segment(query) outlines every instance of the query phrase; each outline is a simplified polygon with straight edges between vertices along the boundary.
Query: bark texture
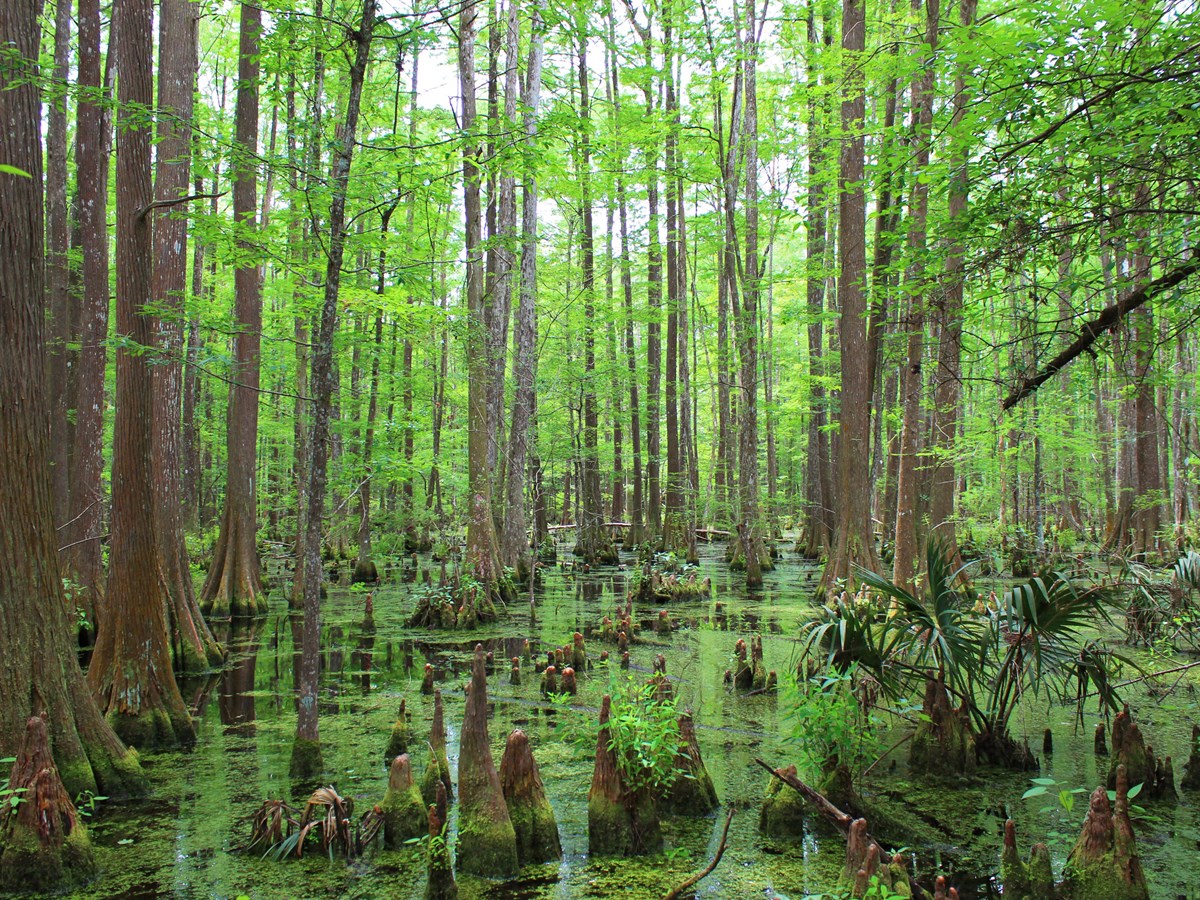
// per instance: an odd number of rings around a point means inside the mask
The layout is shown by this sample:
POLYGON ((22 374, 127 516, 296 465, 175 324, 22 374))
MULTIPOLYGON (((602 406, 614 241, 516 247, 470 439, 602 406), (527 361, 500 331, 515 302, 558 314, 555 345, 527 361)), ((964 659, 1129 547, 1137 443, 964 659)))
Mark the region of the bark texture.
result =
POLYGON ((152 249, 151 234, 151 128, 141 110, 152 107, 153 3, 149 0, 122 0, 117 4, 118 38, 118 162, 116 175, 117 219, 117 362, 112 474, 112 531, 106 599, 107 621, 100 628, 87 679, 102 709, 123 741, 138 748, 171 747, 194 740, 191 720, 176 683, 171 656, 167 615, 168 593, 159 559, 152 484, 147 474, 157 469, 153 455, 153 368, 149 356, 134 349, 153 346, 154 317, 150 314, 152 249))
POLYGON ((547 797, 527 736, 521 730, 514 730, 508 737, 500 768, 500 782, 516 835, 518 860, 521 866, 556 861, 562 854, 555 815, 547 797))
POLYGON ((102 95, 100 0, 78 0, 79 51, 77 77, 81 93, 77 113, 76 144, 77 188, 82 256, 81 279, 80 346, 76 411, 75 451, 72 460, 70 521, 75 524, 67 530, 71 546, 68 568, 78 587, 76 603, 86 612, 94 627, 101 617, 97 608, 104 589, 101 540, 103 531, 104 497, 102 485, 105 393, 110 297, 107 215, 108 181, 108 139, 102 95))
POLYGON ((843 137, 839 173, 840 192, 838 238, 841 260, 838 288, 841 309, 839 332, 842 368, 841 405, 838 441, 838 517, 833 546, 820 584, 829 595, 851 580, 855 564, 877 572, 880 567, 870 515, 869 436, 871 389, 869 381, 863 284, 866 274, 863 116, 865 107, 865 82, 860 60, 865 48, 865 0, 846 0, 843 7, 842 45, 848 68, 841 110, 843 137))
POLYGON ((226 496, 219 537, 201 595, 201 609, 212 619, 265 614, 267 601, 256 544, 257 513, 256 462, 260 370, 259 359, 262 324, 262 268, 256 261, 258 251, 253 242, 257 229, 257 183, 259 40, 262 27, 262 9, 251 3, 241 4, 235 146, 232 163, 234 220, 239 230, 238 247, 243 260, 235 271, 235 300, 231 382, 228 407, 226 496))
POLYGON ((5 336, 0 361, 0 595, 0 693, 0 756, 16 756, 30 716, 46 711, 50 745, 62 780, 70 794, 89 789, 114 797, 146 793, 147 784, 137 762, 103 720, 80 671, 69 640, 74 609, 68 610, 59 570, 49 475, 44 380, 42 157, 40 141, 36 67, 40 3, 34 0, 0 4, 0 45, 15 48, 9 63, 29 75, 0 93, 0 121, 13 124, 6 138, 7 163, 30 173, 30 178, 0 174, 0 332, 5 336))
MULTIPOLYGON (((160 559, 168 593, 168 614, 173 660, 176 672, 198 672, 221 663, 222 651, 199 612, 184 535, 181 474, 181 422, 187 246, 187 231, 184 206, 164 206, 154 215, 152 297, 157 310, 156 347, 160 358, 153 371, 153 403, 154 509, 160 559)), ((156 202, 168 203, 186 195, 190 186, 191 126, 194 82, 197 68, 198 8, 192 0, 163 0, 160 6, 156 202)))

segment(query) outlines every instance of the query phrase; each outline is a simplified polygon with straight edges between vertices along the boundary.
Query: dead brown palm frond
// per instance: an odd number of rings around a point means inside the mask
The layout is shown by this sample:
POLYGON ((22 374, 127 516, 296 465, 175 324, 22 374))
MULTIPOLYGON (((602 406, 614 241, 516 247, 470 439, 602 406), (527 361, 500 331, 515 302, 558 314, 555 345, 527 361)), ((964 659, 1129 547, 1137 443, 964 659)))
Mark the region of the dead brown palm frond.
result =
POLYGON ((301 831, 304 833, 297 847, 297 856, 301 855, 304 841, 311 829, 319 825, 322 845, 331 859, 335 848, 339 849, 348 857, 354 856, 355 844, 350 825, 353 804, 351 800, 341 797, 332 786, 315 790, 305 805, 301 821, 301 831))
POLYGON ((356 826, 352 826, 353 800, 341 796, 330 786, 312 792, 301 812, 281 800, 268 800, 251 816, 252 834, 249 843, 240 849, 246 852, 261 850, 264 857, 280 861, 289 857, 301 858, 310 838, 319 837, 322 847, 331 860, 337 851, 349 859, 361 854, 376 838, 383 823, 383 812, 377 805, 369 809, 356 826))
POLYGON ((282 800, 266 800, 258 810, 251 817, 252 832, 250 841, 243 849, 248 852, 264 848, 268 850, 279 845, 294 832, 298 825, 295 815, 298 811, 282 800))
POLYGON ((378 835, 384 823, 383 811, 379 805, 373 805, 363 816, 357 828, 356 845, 356 851, 360 856, 367 847, 373 843, 378 835))

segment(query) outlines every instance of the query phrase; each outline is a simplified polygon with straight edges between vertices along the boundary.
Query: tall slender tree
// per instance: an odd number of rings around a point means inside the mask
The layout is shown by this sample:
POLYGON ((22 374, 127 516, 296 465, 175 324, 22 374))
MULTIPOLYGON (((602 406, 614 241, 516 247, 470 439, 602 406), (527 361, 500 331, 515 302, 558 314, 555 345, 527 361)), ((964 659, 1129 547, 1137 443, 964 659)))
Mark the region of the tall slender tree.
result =
POLYGON ((755 0, 746 0, 743 63, 744 92, 745 212, 744 235, 745 247, 742 275, 741 303, 735 319, 740 365, 738 476, 739 517, 737 524, 739 548, 733 558, 744 566, 747 586, 756 587, 762 585, 762 570, 771 564, 764 547, 760 507, 758 407, 759 365, 758 361, 759 305, 761 278, 759 251, 759 210, 757 86, 758 26, 755 0))
MULTIPOLYGON (((951 174, 948 190, 948 228, 950 239, 944 269, 942 290, 935 294, 934 315, 939 334, 937 365, 934 377, 933 455, 931 476, 930 529, 945 546, 957 552, 957 538, 954 515, 955 494, 958 480, 955 453, 959 421, 963 318, 964 282, 963 240, 957 232, 966 216, 970 178, 968 167, 968 143, 972 138, 963 132, 962 124, 969 101, 965 62, 956 73, 950 131, 952 146, 950 161, 951 174)), ((959 0, 959 23, 966 42, 974 27, 978 0, 959 0)))
POLYGON ((227 434, 227 468, 224 509, 218 539, 200 598, 201 607, 210 619, 265 614, 267 600, 257 548, 257 452, 263 272, 255 245, 257 226, 257 190, 261 7, 249 2, 241 3, 234 154, 232 158, 233 210, 241 259, 235 271, 235 299, 232 365, 227 434))
POLYGON ((352 35, 355 51, 349 73, 346 111, 334 149, 330 182, 332 187, 323 304, 313 352, 310 384, 313 392, 311 437, 311 454, 303 548, 306 576, 303 580, 303 621, 297 726, 290 764, 291 777, 302 782, 317 778, 323 767, 319 728, 318 685, 320 662, 321 535, 325 500, 334 387, 333 342, 337 326, 339 293, 346 238, 346 203, 362 99, 376 21, 376 0, 364 0, 360 26, 352 35))
POLYGON ((591 108, 587 50, 590 26, 586 7, 580 6, 575 11, 576 55, 579 97, 577 176, 580 187, 580 220, 581 292, 584 309, 583 337, 584 351, 584 374, 582 386, 582 435, 576 553, 589 563, 616 563, 616 550, 605 528, 599 466, 599 425, 596 382, 597 378, 595 345, 595 247, 591 164, 591 108))
POLYGON ((843 136, 839 167, 839 208, 838 245, 841 264, 838 279, 838 297, 841 304, 839 327, 841 382, 838 446, 838 515, 833 544, 820 586, 827 592, 833 592, 842 583, 851 582, 855 565, 878 572, 880 565, 870 516, 869 435, 871 388, 869 381, 864 288, 866 261, 865 145, 864 141, 865 83, 863 67, 866 24, 865 0, 845 0, 843 7, 842 40, 844 75, 841 114, 843 136))
POLYGON ((538 190, 537 165, 535 156, 543 60, 544 28, 542 17, 542 0, 534 0, 530 13, 530 41, 522 97, 522 125, 524 149, 520 272, 513 359, 513 397, 506 478, 506 518, 502 538, 501 559, 504 564, 513 567, 522 578, 530 573, 527 543, 526 487, 529 481, 527 471, 532 439, 535 386, 534 379, 537 331, 537 296, 538 190))
POLYGON ((75 399, 69 396, 70 370, 73 360, 69 345, 73 339, 69 291, 67 180, 67 81, 69 76, 72 3, 68 0, 61 0, 55 5, 54 56, 46 114, 47 129, 46 166, 46 307, 52 330, 48 358, 48 386, 52 415, 50 422, 52 477, 56 523, 68 521, 71 432, 69 410, 75 399))
POLYGON ((98 604, 104 588, 102 548, 105 497, 102 485, 105 395, 110 300, 109 255, 107 219, 109 154, 101 71, 102 26, 100 0, 79 0, 77 78, 80 89, 77 117, 75 156, 80 240, 82 247, 80 333, 75 439, 70 492, 69 571, 78 588, 76 602, 95 625, 103 616, 98 604))
MULTIPOLYGON (((893 581, 911 591, 916 574, 919 556, 917 541, 918 495, 918 473, 917 458, 920 438, 923 389, 925 381, 923 370, 926 296, 929 286, 926 276, 926 240, 929 200, 927 170, 931 154, 935 68, 941 0, 925 0, 926 34, 921 50, 923 61, 913 78, 911 89, 912 120, 911 139, 914 150, 912 191, 909 203, 908 266, 905 276, 905 288, 908 300, 906 361, 902 383, 903 411, 900 444, 894 539, 893 581)), ((913 0, 913 11, 920 14, 920 0, 913 0)))
POLYGON ((469 500, 467 539, 467 563, 483 594, 475 600, 484 619, 495 617, 494 600, 500 595, 501 573, 492 508, 489 445, 496 436, 489 414, 488 397, 492 371, 487 351, 488 321, 485 309, 482 231, 480 144, 477 121, 477 100, 474 80, 475 66, 476 4, 465 4, 461 11, 458 36, 458 69, 461 98, 460 126, 462 133, 463 180, 466 264, 468 403, 468 460, 469 500))
POLYGON ((191 0, 163 0, 160 4, 157 139, 155 203, 160 205, 154 218, 151 294, 157 311, 156 348, 161 358, 153 368, 154 390, 152 450, 155 461, 155 517, 160 557, 169 597, 168 616, 174 665, 177 672, 194 672, 220 663, 222 652, 200 613, 195 594, 188 551, 184 537, 181 498, 181 428, 184 301, 187 279, 187 228, 181 203, 189 188, 192 141, 193 89, 197 70, 198 6, 191 0))

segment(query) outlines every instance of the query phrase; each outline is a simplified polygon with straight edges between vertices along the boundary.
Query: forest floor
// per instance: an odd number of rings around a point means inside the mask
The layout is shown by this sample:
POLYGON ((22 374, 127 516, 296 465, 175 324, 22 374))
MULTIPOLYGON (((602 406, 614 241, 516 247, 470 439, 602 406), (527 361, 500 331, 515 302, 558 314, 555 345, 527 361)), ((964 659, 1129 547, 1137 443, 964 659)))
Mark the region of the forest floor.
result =
MULTIPOLYGON (((561 864, 526 869, 519 880, 500 884, 460 876, 460 898, 501 898, 657 897, 704 865, 718 844, 723 816, 665 821, 666 855, 643 861, 592 859, 587 856, 587 797, 595 745, 595 717, 611 676, 598 664, 579 677, 580 694, 564 704, 542 700, 538 678, 526 664, 520 686, 509 684, 507 661, 530 639, 537 659, 581 630, 594 661, 605 647, 592 634, 625 594, 633 560, 622 555, 629 567, 580 575, 560 566, 546 570, 533 622, 523 602, 496 626, 467 633, 415 632, 404 627, 420 585, 396 584, 396 569, 382 566, 385 583, 374 590, 374 629, 363 628, 364 591, 332 587, 324 619, 321 724, 328 783, 355 800, 359 813, 382 800, 387 779, 383 755, 399 702, 406 698, 416 773, 424 772, 432 698, 419 693, 424 664, 432 662, 446 705, 450 764, 455 770, 471 648, 480 640, 498 659, 488 698, 495 704, 489 731, 497 764, 506 734, 516 726, 527 732, 558 821, 564 854, 561 864)), ((226 637, 233 661, 219 676, 184 691, 196 710, 199 738, 191 752, 146 755, 143 760, 155 788, 153 800, 128 807, 100 803, 91 829, 103 875, 82 897, 370 897, 421 898, 425 884, 424 846, 372 851, 354 862, 330 861, 315 847, 303 859, 278 862, 234 851, 250 837, 248 818, 264 799, 282 797, 299 806, 286 777, 294 729, 293 631, 282 589, 276 588, 269 617, 226 637)), ((799 651, 798 626, 809 609, 819 571, 789 552, 759 592, 747 593, 722 560, 723 544, 702 546, 701 575, 712 577, 712 597, 668 609, 679 627, 667 636, 652 632, 658 609, 635 609, 644 633, 630 648, 634 675, 647 676, 656 653, 665 655, 683 707, 692 708, 702 753, 723 804, 737 807, 723 862, 695 891, 712 898, 778 897, 793 900, 833 889, 843 860, 844 842, 816 826, 795 842, 760 836, 757 822, 766 779, 754 757, 779 765, 798 761, 788 735, 787 693, 741 696, 722 683, 738 638, 762 633, 767 668, 794 672, 799 651), (726 616, 714 616, 717 599, 726 616)), ((994 896, 1005 818, 1015 818, 1022 848, 1044 840, 1060 869, 1087 809, 1084 793, 1069 811, 1054 798, 1057 790, 1091 789, 1104 780, 1108 760, 1092 753, 1092 731, 1100 716, 1091 703, 1083 727, 1076 727, 1075 709, 1028 702, 1017 713, 1014 730, 1037 750, 1045 727, 1054 732, 1055 753, 1041 757, 1041 772, 982 771, 975 780, 949 788, 908 778, 904 746, 873 769, 868 788, 906 808, 928 827, 926 840, 909 848, 920 874, 940 860, 966 898, 994 896), (1034 776, 1055 779, 1050 795, 1021 799, 1034 776)), ((1200 798, 1184 798, 1178 805, 1152 804, 1136 820, 1139 845, 1153 900, 1200 898, 1200 798)), ((1128 696, 1146 739, 1181 772, 1196 711, 1200 668, 1164 682, 1165 696, 1150 697, 1141 685, 1128 696)), ((1129 651, 1150 669, 1165 669, 1191 659, 1129 651)), ((560 558, 570 562, 569 545, 559 544, 560 558)))

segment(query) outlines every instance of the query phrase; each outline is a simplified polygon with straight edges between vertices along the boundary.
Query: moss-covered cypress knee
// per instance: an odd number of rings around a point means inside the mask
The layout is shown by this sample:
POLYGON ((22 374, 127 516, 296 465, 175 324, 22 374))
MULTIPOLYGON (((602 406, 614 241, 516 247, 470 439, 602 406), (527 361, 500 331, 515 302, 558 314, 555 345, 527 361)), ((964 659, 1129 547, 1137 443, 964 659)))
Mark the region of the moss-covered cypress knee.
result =
POLYGON ((406 708, 406 701, 402 698, 400 705, 397 719, 393 726, 384 756, 385 763, 390 765, 391 761, 400 755, 408 752, 408 745, 409 729, 406 708))
POLYGON ((425 805, 435 803, 437 784, 442 785, 449 799, 453 799, 453 786, 450 773, 446 745, 446 734, 444 722, 444 710, 440 690, 435 690, 434 695, 434 707, 429 744, 431 751, 431 758, 422 781, 421 790, 425 805))
POLYGON ((1058 891, 1059 900, 1148 900, 1149 893, 1137 850, 1129 812, 1128 786, 1129 780, 1124 766, 1119 766, 1116 773, 1116 803, 1110 804, 1105 787, 1098 787, 1092 795, 1081 833, 1067 860, 1063 882, 1058 891))
POLYGON ((459 847, 460 870, 491 878, 504 878, 514 876, 519 869, 515 834, 491 752, 487 719, 487 691, 483 645, 477 644, 462 731, 459 771, 460 810, 459 847))
MULTIPOLYGON (((760 815, 760 829, 764 834, 775 837, 797 837, 803 834, 805 807, 803 798, 796 790, 778 778, 772 776, 768 782, 760 815)), ((790 765, 784 769, 776 770, 782 773, 794 777, 799 777, 796 766, 790 765)))
POLYGON ((628 815, 622 803, 623 791, 616 758, 611 748, 611 737, 608 725, 611 715, 611 696, 605 695, 602 701, 592 783, 588 797, 588 820, 589 854, 625 856, 632 852, 633 842, 628 815))
POLYGON ((1200 726, 1193 724, 1192 729, 1189 757, 1184 769, 1184 774, 1180 786, 1185 790, 1191 791, 1200 790, 1200 726))
POLYGON ((666 806, 669 811, 680 815, 702 816, 711 813, 719 803, 713 783, 701 757, 693 720, 689 713, 679 716, 680 746, 676 759, 676 771, 679 776, 672 783, 666 806))
POLYGON ((413 779, 408 754, 401 754, 394 759, 390 767, 388 787, 382 806, 384 818, 384 832, 385 846, 389 849, 396 849, 411 839, 421 837, 427 825, 426 811, 421 794, 413 779))
POLYGON ((87 832, 63 784, 51 755, 46 719, 36 716, 29 719, 13 767, 9 784, 22 800, 14 807, 5 802, 0 810, 0 893, 60 893, 80 886, 96 876, 96 868, 87 832))
POLYGON ((521 866, 558 860, 561 856, 561 848, 555 815, 546 795, 544 787, 526 735, 521 730, 514 730, 508 737, 500 768, 501 785, 516 837, 519 862, 521 866))
POLYGON ((1128 705, 1114 718, 1112 726, 1111 755, 1107 783, 1108 790, 1115 789, 1118 769, 1123 765, 1128 778, 1132 784, 1144 784, 1153 778, 1154 773, 1139 726, 1133 721, 1128 705))

